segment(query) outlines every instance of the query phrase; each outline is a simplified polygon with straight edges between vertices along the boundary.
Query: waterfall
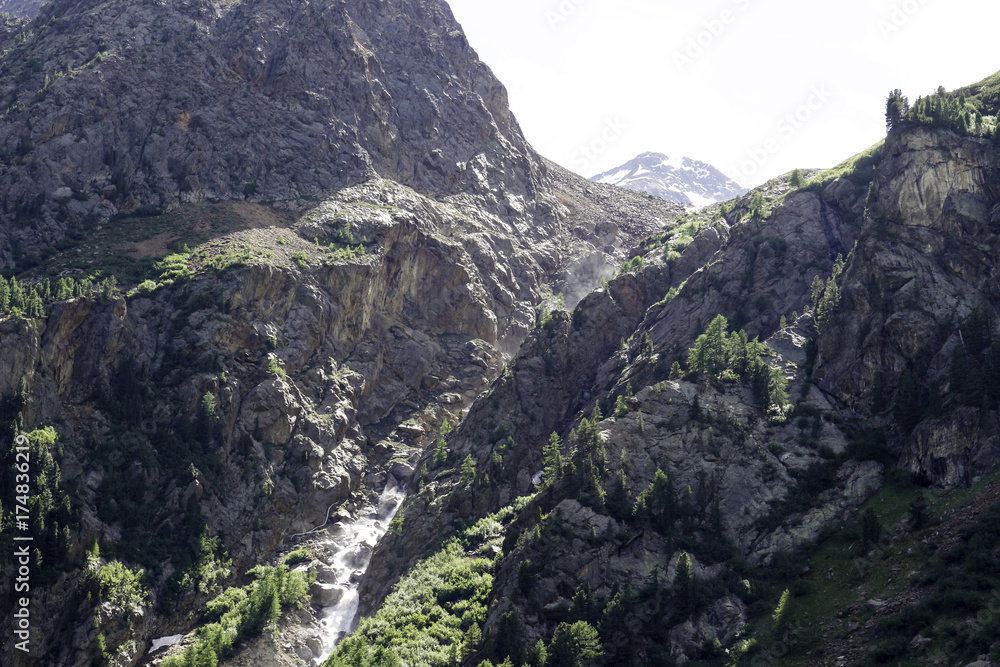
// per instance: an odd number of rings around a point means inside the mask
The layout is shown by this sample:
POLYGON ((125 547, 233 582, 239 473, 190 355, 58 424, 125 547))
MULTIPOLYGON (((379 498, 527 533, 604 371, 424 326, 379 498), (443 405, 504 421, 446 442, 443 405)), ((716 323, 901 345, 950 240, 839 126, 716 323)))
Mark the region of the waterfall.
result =
POLYGON ((319 546, 328 550, 333 556, 332 564, 321 573, 320 580, 331 601, 330 605, 323 608, 319 618, 322 628, 323 650, 316 662, 320 664, 328 658, 340 641, 357 628, 359 603, 358 586, 367 569, 374 549, 379 539, 383 536, 405 497, 405 490, 391 476, 378 501, 364 509, 353 523, 339 525, 329 529, 327 536, 319 546))

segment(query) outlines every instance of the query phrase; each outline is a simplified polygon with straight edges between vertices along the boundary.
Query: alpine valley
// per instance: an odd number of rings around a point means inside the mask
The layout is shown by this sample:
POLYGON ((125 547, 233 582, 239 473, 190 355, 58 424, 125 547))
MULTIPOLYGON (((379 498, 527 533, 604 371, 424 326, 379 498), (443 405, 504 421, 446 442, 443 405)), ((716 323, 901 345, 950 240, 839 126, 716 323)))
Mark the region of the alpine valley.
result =
POLYGON ((581 178, 535 153, 508 107, 506 91, 475 53, 443 0, 54 0, 48 3, 8 1, 0 25, 0 600, 2 665, 597 667, 601 665, 991 665, 1000 663, 1000 282, 1000 77, 912 102, 894 90, 886 102, 886 139, 827 171, 796 172, 700 209, 581 178))

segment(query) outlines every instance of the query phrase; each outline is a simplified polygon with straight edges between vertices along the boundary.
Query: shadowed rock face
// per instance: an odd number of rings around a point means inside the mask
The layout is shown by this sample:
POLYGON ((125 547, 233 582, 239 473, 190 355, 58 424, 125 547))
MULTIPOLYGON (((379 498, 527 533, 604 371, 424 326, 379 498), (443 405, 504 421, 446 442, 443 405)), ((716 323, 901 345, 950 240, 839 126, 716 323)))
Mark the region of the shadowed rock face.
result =
POLYGON ((0 0, 0 12, 6 13, 13 17, 19 17, 34 18, 37 14, 43 2, 40 0, 0 0))
MULTIPOLYGON (((558 314, 529 336, 514 359, 447 442, 456 461, 469 456, 480 476, 471 484, 429 462, 422 492, 409 496, 401 511, 407 523, 377 547, 372 566, 383 575, 363 582, 365 612, 374 612, 398 575, 417 562, 424 548, 466 524, 536 490, 549 432, 567 437, 598 404, 604 417, 596 423, 601 461, 597 473, 607 497, 597 501, 576 486, 558 485, 540 491, 506 535, 486 628, 512 609, 524 617, 529 645, 552 630, 546 612, 571 608, 574 591, 606 592, 655 585, 660 575, 672 580, 680 552, 663 534, 617 514, 611 503, 619 474, 628 479, 631 503, 662 469, 696 517, 680 529, 685 538, 729 547, 752 564, 765 564, 817 537, 825 527, 847 518, 885 483, 884 465, 850 444, 868 431, 889 447, 882 454, 935 486, 964 487, 995 468, 999 455, 996 412, 987 405, 964 405, 951 368, 953 353, 967 346, 961 331, 974 307, 996 310, 996 222, 1000 220, 995 148, 986 141, 922 127, 893 132, 880 153, 871 186, 856 174, 795 194, 780 183, 763 188, 774 211, 762 221, 746 214, 745 201, 717 217, 666 267, 660 257, 671 240, 645 243, 631 255, 645 257, 644 269, 618 277, 582 300, 572 314, 558 314), (746 385, 668 375, 671 361, 684 358, 698 333, 719 313, 771 347, 766 363, 783 371, 797 413, 786 423, 766 415, 746 385), (843 295, 820 327, 813 320, 813 277, 828 278, 839 254, 847 262, 838 281, 843 295), (903 374, 914 377, 920 412, 908 428, 899 409, 903 374)), ((703 612, 667 629, 669 651, 675 658, 695 657, 706 641, 730 642, 747 621, 746 603, 738 592, 712 601, 703 612)), ((710 549, 691 560, 698 577, 712 578, 722 566, 710 549)), ((573 445, 563 448, 563 467, 574 452, 573 445)))
POLYGON ((996 153, 988 141, 924 128, 913 128, 890 134, 872 191, 869 217, 844 276, 842 304, 820 341, 816 375, 821 387, 875 425, 891 424, 901 376, 906 372, 916 379, 925 407, 930 391, 946 399, 947 415, 924 420, 912 430, 897 429, 893 438, 906 468, 934 483, 947 486, 965 485, 1000 461, 994 418, 976 409, 958 408, 950 367, 953 351, 964 346, 960 329, 975 307, 994 308, 1000 297, 992 273, 998 259, 996 153))
POLYGON ((517 217, 535 210, 544 168, 525 140, 507 106, 505 89, 478 59, 446 6, 440 2, 363 2, 129 3, 111 2, 54 2, 32 26, 33 33, 4 57, 0 93, 14 109, 0 121, 0 144, 6 157, 0 179, 4 235, 0 239, 0 266, 10 266, 15 254, 36 254, 74 225, 92 224, 92 218, 147 205, 169 207, 183 201, 248 198, 299 209, 322 194, 378 176, 393 179, 429 196, 474 195, 500 216, 517 217))
MULTIPOLYGON (((0 399, 26 398, 16 415, 25 430, 56 424, 62 479, 73 493, 66 574, 39 593, 41 649, 51 664, 81 664, 94 658, 98 631, 134 665, 154 636, 190 630, 209 593, 190 587, 170 613, 131 614, 109 602, 94 628, 92 608, 70 609, 87 546, 96 538, 111 555, 136 564, 144 555, 121 546, 182 536, 151 587, 159 597, 200 521, 221 541, 238 572, 269 558, 294 534, 322 522, 333 503, 344 521, 390 476, 414 477, 401 528, 375 550, 365 605, 370 612, 409 565, 458 527, 532 492, 549 433, 568 434, 598 402, 606 415, 594 425, 606 458, 603 485, 612 490, 618 460, 631 486, 626 511, 663 469, 684 496, 687 535, 760 564, 817 536, 825 525, 848 517, 884 480, 880 462, 833 459, 859 430, 885 425, 904 465, 943 487, 965 484, 996 462, 996 424, 991 412, 964 405, 902 432, 888 407, 876 408, 876 385, 890 406, 904 370, 921 368, 920 382, 949 392, 948 358, 963 341, 956 328, 977 305, 995 305, 996 158, 986 142, 915 128, 889 136, 873 189, 841 178, 812 192, 767 191, 774 215, 753 219, 746 200, 711 221, 678 255, 657 240, 630 251, 640 238, 673 224, 680 207, 581 179, 533 154, 508 109, 504 89, 473 53, 444 3, 431 1, 251 2, 238 3, 57 2, 45 7, 28 35, 20 23, 0 27, 0 99, 8 111, 0 120, 0 268, 86 233, 113 215, 146 206, 197 211, 204 200, 250 200, 288 213, 212 240, 211 252, 240 254, 236 264, 131 294, 47 302, 45 318, 0 318, 0 399), (803 411, 793 422, 773 421, 747 384, 668 376, 702 329, 719 313, 772 346, 766 362, 783 372, 803 411), (818 334, 809 311, 813 276, 828 277, 838 253, 847 256, 840 304, 818 334), (818 465, 830 482, 801 506, 776 512, 818 465), (455 424, 449 465, 427 465, 444 418, 455 424), (561 291, 574 313, 557 313, 536 328, 537 306, 561 291), (365 254, 339 255, 319 242, 347 231, 365 254), (642 254, 643 264, 593 290, 624 259, 642 254), (464 483, 459 465, 468 458, 480 475, 464 483), (777 322, 794 311, 803 315, 782 329, 777 322)), ((518 531, 539 527, 544 540, 505 543, 488 623, 495 625, 517 592, 519 563, 550 557, 552 568, 535 590, 543 603, 564 609, 578 586, 639 588, 676 572, 681 553, 664 531, 643 525, 641 536, 599 503, 549 489, 517 521, 518 531)), ((748 621, 746 601, 732 591, 668 631, 674 657, 695 653, 710 640, 732 642, 748 621)), ((709 553, 691 563, 700 578, 722 569, 709 553)))
MULTIPOLYGON (((527 144, 507 106, 505 90, 473 53, 446 6, 439 2, 136 3, 111 1, 50 3, 26 33, 23 21, 0 28, 0 95, 10 110, 0 121, 0 267, 24 267, 17 259, 91 246, 98 230, 135 224, 139 240, 143 216, 109 218, 118 213, 172 211, 163 224, 188 216, 204 229, 212 227, 209 201, 237 201, 257 222, 228 228, 206 243, 212 256, 239 254, 238 264, 220 272, 196 266, 190 279, 162 279, 153 291, 55 300, 35 323, 13 317, 0 318, 0 407, 25 394, 18 416, 25 430, 57 424, 62 480, 73 489, 66 577, 44 589, 45 620, 38 623, 39 652, 53 665, 89 663, 98 631, 134 665, 154 637, 187 630, 205 595, 192 588, 168 612, 109 610, 98 629, 70 608, 85 548, 97 539, 110 556, 159 571, 149 603, 160 600, 198 535, 185 532, 199 522, 220 539, 237 572, 265 561, 294 534, 321 523, 334 502, 346 518, 390 474, 406 476, 445 418, 453 423, 498 374, 534 324, 539 302, 560 291, 574 304, 614 270, 638 239, 669 224, 681 207, 591 183, 539 158, 527 144), (345 259, 322 244, 349 229, 364 255, 345 259), (149 559, 146 546, 123 554, 135 543, 169 545, 171 555, 149 559), (71 645, 59 640, 66 632, 80 635, 71 645)), ((0 658, 5 665, 14 649, 5 645, 0 658)), ((99 256, 85 270, 105 268, 99 256)))

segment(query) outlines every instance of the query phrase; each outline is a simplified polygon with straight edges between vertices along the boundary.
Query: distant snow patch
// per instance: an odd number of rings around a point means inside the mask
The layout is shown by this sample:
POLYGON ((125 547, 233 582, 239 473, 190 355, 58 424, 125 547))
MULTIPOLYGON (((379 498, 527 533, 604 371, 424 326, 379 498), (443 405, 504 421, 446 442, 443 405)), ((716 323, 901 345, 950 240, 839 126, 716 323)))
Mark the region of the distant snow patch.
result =
POLYGON ((602 177, 598 182, 601 183, 616 185, 625 177, 631 173, 631 169, 622 169, 614 174, 602 177))

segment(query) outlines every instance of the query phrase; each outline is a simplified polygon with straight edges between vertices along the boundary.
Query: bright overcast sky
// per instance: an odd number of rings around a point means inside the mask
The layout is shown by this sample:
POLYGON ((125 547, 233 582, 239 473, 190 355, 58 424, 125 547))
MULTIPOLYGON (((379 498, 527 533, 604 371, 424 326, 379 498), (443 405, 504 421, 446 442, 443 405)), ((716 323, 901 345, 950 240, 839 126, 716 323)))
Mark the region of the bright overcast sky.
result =
POLYGON ((509 91, 510 103, 530 143, 545 156, 587 177, 619 165, 646 150, 686 156, 713 164, 745 186, 752 186, 797 167, 830 167, 884 137, 884 103, 890 90, 898 87, 913 100, 943 85, 950 89, 977 82, 1000 69, 996 38, 1000 7, 991 0, 849 0, 810 3, 802 0, 717 0, 699 3, 676 0, 448 0, 472 45, 509 91))

